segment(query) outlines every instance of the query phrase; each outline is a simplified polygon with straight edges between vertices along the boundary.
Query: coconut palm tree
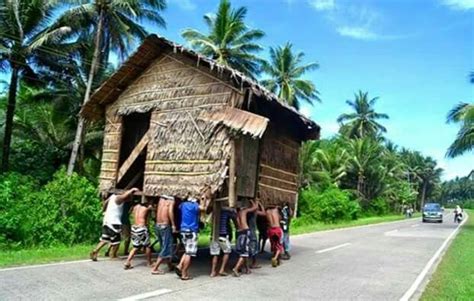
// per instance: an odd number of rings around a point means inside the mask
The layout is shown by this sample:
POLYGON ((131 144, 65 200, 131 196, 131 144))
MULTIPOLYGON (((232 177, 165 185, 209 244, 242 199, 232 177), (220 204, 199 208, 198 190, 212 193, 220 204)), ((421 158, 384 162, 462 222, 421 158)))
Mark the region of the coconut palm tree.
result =
POLYGON ((314 84, 310 80, 300 79, 305 73, 318 68, 318 64, 314 62, 303 64, 304 52, 299 52, 295 53, 292 48, 292 44, 288 42, 285 45, 274 48, 270 48, 270 62, 264 62, 262 66, 263 71, 271 77, 268 79, 262 80, 262 84, 268 89, 279 96, 279 98, 286 101, 289 105, 299 109, 302 100, 312 105, 314 101, 320 101, 319 94, 314 84))
MULTIPOLYGON (((128 51, 137 39, 142 39, 146 37, 147 33, 143 26, 139 23, 146 21, 161 27, 165 27, 165 22, 160 13, 166 6, 166 0, 144 0, 140 1, 136 0, 125 1, 121 0, 93 0, 91 1, 80 1, 83 3, 65 11, 56 23, 51 27, 57 27, 63 24, 69 24, 79 31, 85 32, 89 32, 95 37, 94 42, 94 51, 88 77, 83 103, 86 103, 89 99, 92 85, 101 61, 104 57, 108 58, 109 52, 111 49, 120 55, 121 59, 125 57, 128 51)), ((80 117, 78 124, 67 171, 69 175, 73 172, 79 149, 82 142, 84 127, 84 119, 80 117)))
POLYGON ((188 41, 192 48, 204 55, 215 60, 220 64, 231 67, 242 72, 246 75, 254 78, 259 73, 260 65, 262 61, 256 54, 264 48, 255 42, 264 36, 264 32, 256 29, 249 29, 244 22, 247 12, 247 7, 240 7, 232 10, 230 1, 226 0, 221 0, 216 14, 208 14, 204 16, 204 21, 208 28, 208 33, 202 33, 195 29, 187 29, 183 30, 181 35, 188 41))
POLYGON ((446 155, 451 158, 453 158, 469 152, 474 149, 474 103, 459 103, 448 113, 447 120, 448 123, 459 123, 461 126, 454 141, 449 147, 446 155))
POLYGON ((337 120, 341 125, 341 133, 350 138, 354 138, 371 137, 375 138, 378 134, 386 132, 386 128, 377 121, 380 119, 390 119, 387 114, 375 112, 373 107, 378 99, 378 96, 369 100, 368 92, 359 91, 355 96, 355 100, 353 101, 347 100, 346 102, 350 107, 354 109, 355 113, 345 113, 339 116, 337 120))
POLYGON ((16 103, 18 85, 21 80, 33 82, 37 81, 37 75, 34 67, 41 62, 41 57, 50 55, 46 49, 56 47, 59 40, 71 32, 71 28, 66 24, 58 26, 51 30, 47 28, 48 23, 54 15, 54 11, 58 1, 46 0, 11 0, 9 1, 0 1, 0 71, 10 70, 11 71, 8 94, 8 103, 6 112, 3 145, 2 162, 0 171, 7 171, 9 166, 10 147, 13 127, 13 121, 16 103))

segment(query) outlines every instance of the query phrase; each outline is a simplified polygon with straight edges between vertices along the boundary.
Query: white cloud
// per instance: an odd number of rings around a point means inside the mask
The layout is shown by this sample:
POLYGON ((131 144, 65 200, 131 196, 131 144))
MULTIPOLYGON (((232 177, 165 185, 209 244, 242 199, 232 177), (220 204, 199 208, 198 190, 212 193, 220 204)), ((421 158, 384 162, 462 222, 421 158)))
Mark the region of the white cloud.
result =
POLYGON ((456 10, 469 10, 474 9, 474 0, 442 0, 442 4, 449 7, 450 8, 456 10))
POLYGON ((174 4, 175 4, 181 8, 181 9, 188 10, 194 10, 198 7, 197 6, 192 0, 169 0, 169 3, 174 4))
POLYGON ((371 29, 360 27, 355 27, 345 26, 343 27, 337 28, 337 31, 340 35, 353 38, 355 39, 366 40, 376 40, 379 36, 370 30, 371 29))
POLYGON ((334 10, 336 6, 335 4, 335 0, 308 0, 308 3, 315 9, 319 11, 327 11, 334 10))
POLYGON ((311 113, 311 109, 307 107, 303 106, 299 111, 302 115, 308 118, 310 118, 311 113))

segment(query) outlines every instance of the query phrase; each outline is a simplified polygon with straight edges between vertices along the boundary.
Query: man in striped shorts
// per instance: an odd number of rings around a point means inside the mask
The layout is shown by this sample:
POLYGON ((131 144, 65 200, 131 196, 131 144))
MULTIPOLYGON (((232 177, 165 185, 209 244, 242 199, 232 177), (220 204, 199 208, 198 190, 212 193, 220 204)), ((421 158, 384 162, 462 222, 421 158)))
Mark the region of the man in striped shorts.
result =
POLYGON ((150 239, 148 230, 147 226, 148 216, 152 207, 146 200, 145 203, 138 204, 134 206, 133 210, 134 222, 131 229, 131 236, 133 248, 124 264, 124 269, 127 270, 132 268, 131 262, 137 251, 141 248, 145 248, 146 257, 149 267, 152 264, 151 259, 151 254, 150 239))

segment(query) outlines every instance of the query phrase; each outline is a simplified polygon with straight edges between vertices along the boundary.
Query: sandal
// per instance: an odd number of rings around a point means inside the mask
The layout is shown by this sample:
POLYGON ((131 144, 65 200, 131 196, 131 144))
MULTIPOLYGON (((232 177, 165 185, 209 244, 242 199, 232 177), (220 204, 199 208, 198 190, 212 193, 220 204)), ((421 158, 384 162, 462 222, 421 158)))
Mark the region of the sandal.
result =
POLYGON ((220 272, 218 275, 222 277, 225 277, 229 275, 228 273, 224 272, 220 272))
POLYGON ((153 275, 161 275, 165 274, 165 272, 160 270, 154 270, 150 273, 153 275))
POLYGON ((233 276, 236 277, 240 277, 240 273, 234 269, 232 271, 233 276))
POLYGON ((272 267, 277 267, 278 265, 278 260, 274 258, 273 257, 271 261, 272 267))
POLYGON ((175 268, 175 272, 177 276, 181 278, 182 276, 182 272, 180 268, 179 269, 177 265, 175 268))
POLYGON ((130 264, 132 263, 125 263, 124 266, 124 270, 128 270, 133 268, 134 267, 130 264))
POLYGON ((191 280, 194 278, 190 276, 186 277, 181 277, 180 279, 184 281, 191 280))

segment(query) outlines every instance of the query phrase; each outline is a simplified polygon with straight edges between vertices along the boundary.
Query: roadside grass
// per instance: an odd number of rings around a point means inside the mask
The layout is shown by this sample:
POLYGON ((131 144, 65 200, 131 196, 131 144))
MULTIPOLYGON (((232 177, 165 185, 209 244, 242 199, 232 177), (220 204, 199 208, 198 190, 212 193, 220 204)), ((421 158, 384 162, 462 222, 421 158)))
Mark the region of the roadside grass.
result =
MULTIPOLYGON (((291 228, 291 234, 294 235, 302 234, 320 231, 330 230, 344 228, 374 224, 386 222, 397 221, 405 219, 404 215, 385 215, 387 216, 382 216, 366 217, 355 220, 329 224, 320 222, 291 228)), ((411 219, 421 217, 421 213, 415 213, 411 219)))
POLYGON ((467 210, 469 217, 468 221, 464 224, 460 231, 448 249, 427 286, 421 298, 422 301, 441 300, 474 300, 474 210, 467 210))
MULTIPOLYGON (((56 246, 45 248, 33 248, 16 250, 0 250, 0 268, 5 267, 47 263, 87 259, 91 250, 95 247, 95 244, 82 244, 71 246, 56 246)), ((333 224, 317 223, 295 227, 291 228, 291 234, 294 235, 320 231, 343 228, 388 222, 392 221, 403 220, 405 216, 399 215, 388 215, 386 216, 361 218, 354 221, 347 221, 333 224)), ((210 233, 209 229, 205 229, 199 236, 199 246, 202 247, 208 246, 210 241, 210 233)), ((120 245, 119 255, 123 255, 123 244, 120 245)), ((101 251, 102 256, 105 251, 105 246, 101 251)))

